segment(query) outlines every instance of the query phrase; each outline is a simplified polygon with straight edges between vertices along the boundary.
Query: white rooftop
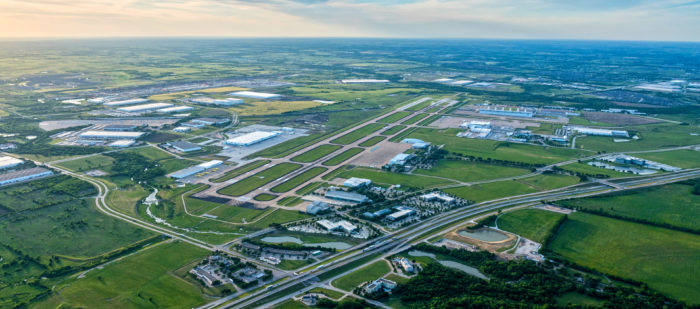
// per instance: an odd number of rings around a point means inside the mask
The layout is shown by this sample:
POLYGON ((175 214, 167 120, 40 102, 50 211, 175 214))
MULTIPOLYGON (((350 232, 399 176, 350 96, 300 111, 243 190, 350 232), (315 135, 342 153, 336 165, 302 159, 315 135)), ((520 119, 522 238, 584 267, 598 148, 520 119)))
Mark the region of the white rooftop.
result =
POLYGON ((127 112, 136 112, 149 110, 160 109, 173 106, 173 104, 167 103, 151 103, 149 104, 145 104, 132 106, 122 107, 117 109, 117 110, 127 112))
POLYGON ((108 146, 115 147, 127 147, 132 145, 136 143, 135 142, 134 140, 118 140, 108 144, 108 146))
POLYGON ((277 94, 248 91, 239 91, 231 94, 232 95, 242 97, 254 98, 261 99, 267 99, 278 98, 282 96, 278 94, 277 94))
POLYGON ((158 109, 157 112, 162 113, 169 113, 178 112, 192 110, 195 108, 188 106, 174 106, 172 107, 158 109))
POLYGON ((0 159, 0 168, 5 168, 15 166, 20 164, 24 162, 23 160, 8 156, 1 156, 0 159))
POLYGON ((235 145, 246 145, 253 144, 260 141, 271 138, 282 133, 279 131, 265 132, 267 131, 257 131, 249 133, 229 139, 225 142, 228 144, 235 145))
POLYGON ((143 132, 123 131, 97 131, 89 130, 91 131, 86 131, 79 134, 82 137, 114 137, 129 138, 134 139, 139 137, 144 134, 143 132))

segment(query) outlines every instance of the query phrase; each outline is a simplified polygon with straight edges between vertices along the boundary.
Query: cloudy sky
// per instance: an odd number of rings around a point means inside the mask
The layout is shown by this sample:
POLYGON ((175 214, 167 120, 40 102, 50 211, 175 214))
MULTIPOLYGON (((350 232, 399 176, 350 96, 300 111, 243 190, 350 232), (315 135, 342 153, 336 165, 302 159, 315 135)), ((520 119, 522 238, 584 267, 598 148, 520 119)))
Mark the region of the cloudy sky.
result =
POLYGON ((131 37, 174 36, 245 37, 426 37, 463 38, 588 39, 700 41, 700 0, 260 0, 0 0, 0 37, 8 38, 29 37, 131 37))

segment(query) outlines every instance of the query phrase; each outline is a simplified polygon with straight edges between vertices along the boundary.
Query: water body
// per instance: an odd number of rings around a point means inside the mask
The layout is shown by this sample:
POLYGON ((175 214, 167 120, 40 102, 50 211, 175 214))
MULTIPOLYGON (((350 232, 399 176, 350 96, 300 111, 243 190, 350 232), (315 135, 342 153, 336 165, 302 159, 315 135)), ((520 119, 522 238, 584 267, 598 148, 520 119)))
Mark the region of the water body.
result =
POLYGON ((352 245, 344 242, 335 242, 313 243, 305 243, 297 237, 289 236, 269 236, 267 237, 261 238, 261 241, 269 243, 294 243, 304 245, 302 246, 316 247, 333 248, 339 250, 344 250, 352 247, 352 245))
POLYGON ((452 261, 442 260, 438 260, 435 254, 430 253, 417 250, 412 250, 407 253, 411 256, 422 256, 429 257, 435 260, 444 266, 462 271, 468 274, 485 280, 489 280, 489 278, 483 274, 477 269, 473 267, 460 263, 452 261))
POLYGON ((473 232, 471 232, 464 230, 458 232, 458 234, 462 236, 479 240, 487 242, 496 242, 505 240, 509 238, 509 236, 503 233, 494 230, 488 229, 481 229, 473 232))

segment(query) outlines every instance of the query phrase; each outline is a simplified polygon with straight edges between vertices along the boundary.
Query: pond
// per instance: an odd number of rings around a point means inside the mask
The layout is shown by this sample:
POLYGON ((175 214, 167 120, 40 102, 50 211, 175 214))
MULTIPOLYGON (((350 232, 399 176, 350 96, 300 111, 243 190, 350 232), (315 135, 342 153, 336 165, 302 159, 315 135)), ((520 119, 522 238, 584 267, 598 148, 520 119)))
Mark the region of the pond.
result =
POLYGON ((407 253, 411 256, 422 256, 429 257, 437 261, 442 265, 451 268, 455 269, 460 270, 468 274, 482 279, 489 280, 489 278, 483 274, 477 269, 473 267, 460 263, 452 261, 444 260, 438 260, 435 254, 430 253, 417 250, 412 250, 407 253))
POLYGON ((261 238, 261 241, 268 243, 294 243, 304 245, 302 246, 316 247, 333 248, 339 250, 344 250, 352 247, 352 245, 344 242, 334 242, 312 243, 305 243, 297 237, 289 236, 269 236, 267 237, 261 238))
POLYGON ((472 232, 464 230, 459 231, 458 234, 462 236, 479 240, 486 242, 496 242, 506 240, 510 237, 509 236, 501 232, 489 229, 480 229, 472 232))

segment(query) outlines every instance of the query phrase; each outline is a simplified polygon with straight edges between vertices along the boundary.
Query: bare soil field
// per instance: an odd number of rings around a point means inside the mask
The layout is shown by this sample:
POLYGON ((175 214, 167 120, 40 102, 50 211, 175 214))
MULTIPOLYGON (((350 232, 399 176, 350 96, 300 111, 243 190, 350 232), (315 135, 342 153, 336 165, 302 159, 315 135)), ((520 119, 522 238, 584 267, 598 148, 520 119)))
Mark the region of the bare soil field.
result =
POLYGON ((406 143, 397 143, 386 141, 373 147, 347 163, 351 165, 362 166, 377 168, 386 164, 395 156, 411 148, 411 145, 406 143))

